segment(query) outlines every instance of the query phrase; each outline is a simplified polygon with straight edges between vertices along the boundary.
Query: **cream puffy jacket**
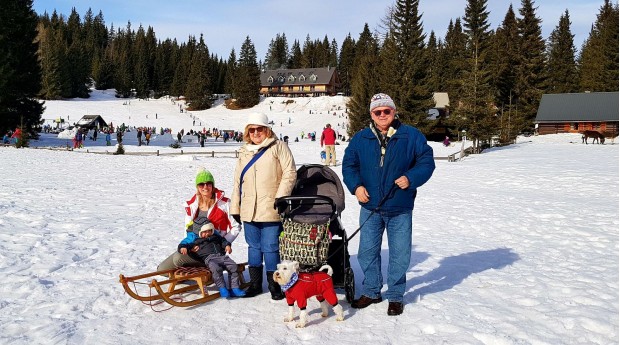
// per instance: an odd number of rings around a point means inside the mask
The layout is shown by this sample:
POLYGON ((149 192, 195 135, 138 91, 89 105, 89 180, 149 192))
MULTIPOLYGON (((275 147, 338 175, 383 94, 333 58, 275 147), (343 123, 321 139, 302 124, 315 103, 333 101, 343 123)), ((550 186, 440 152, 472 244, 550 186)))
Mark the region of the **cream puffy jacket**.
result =
MULTIPOLYGON (((274 208, 274 202, 276 198, 290 195, 296 181, 296 168, 293 156, 287 144, 282 141, 276 141, 245 173, 241 187, 242 195, 240 195, 240 176, 243 169, 257 152, 249 149, 247 144, 240 149, 239 156, 235 171, 230 214, 239 214, 242 221, 249 222, 272 222, 280 220, 278 213, 274 208)), ((264 140, 259 147, 265 147, 272 143, 277 138, 271 137, 264 140)))

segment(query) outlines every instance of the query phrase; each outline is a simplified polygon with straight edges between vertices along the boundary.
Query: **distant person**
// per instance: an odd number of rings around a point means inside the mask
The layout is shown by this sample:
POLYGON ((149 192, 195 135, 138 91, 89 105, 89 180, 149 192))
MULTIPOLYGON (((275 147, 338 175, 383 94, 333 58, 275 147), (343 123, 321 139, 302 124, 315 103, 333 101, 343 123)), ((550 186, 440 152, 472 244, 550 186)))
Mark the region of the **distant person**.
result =
POLYGON ((138 146, 141 146, 142 144, 142 128, 138 128, 137 132, 138 146))
POLYGON ((446 136, 443 142, 443 145, 446 147, 450 146, 450 141, 448 136, 446 136))
POLYGON ((195 229, 187 233, 186 238, 182 240, 178 246, 179 254, 192 256, 201 260, 211 272, 214 283, 218 288, 221 296, 225 298, 230 296, 239 297, 245 296, 245 291, 240 289, 240 280, 237 263, 227 255, 232 253, 231 243, 224 238, 214 232, 214 227, 212 223, 208 222, 201 226, 199 230, 195 229), (231 278, 231 290, 229 291, 223 276, 223 269, 227 271, 231 278))
POLYGON ((331 124, 328 123, 322 133, 320 141, 321 147, 325 146, 326 159, 324 164, 327 166, 331 165, 336 166, 336 156, 335 147, 336 135, 335 131, 331 128, 331 124))
POLYGON ((112 131, 107 130, 109 131, 106 131, 105 139, 106 141, 106 146, 111 146, 111 136, 110 132, 112 131))

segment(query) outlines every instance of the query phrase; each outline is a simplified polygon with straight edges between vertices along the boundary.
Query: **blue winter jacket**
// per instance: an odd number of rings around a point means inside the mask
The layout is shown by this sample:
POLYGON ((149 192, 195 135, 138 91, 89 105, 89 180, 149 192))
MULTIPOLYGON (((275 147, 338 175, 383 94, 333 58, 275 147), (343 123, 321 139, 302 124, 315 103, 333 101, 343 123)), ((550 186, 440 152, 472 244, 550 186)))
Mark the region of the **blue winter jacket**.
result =
POLYGON ((369 202, 360 205, 369 210, 374 210, 394 186, 393 195, 388 197, 381 206, 381 210, 387 214, 397 214, 409 211, 413 209, 418 188, 429 180, 435 168, 432 148, 427 143, 425 136, 417 128, 402 124, 400 126, 387 143, 385 155, 382 163, 380 141, 372 130, 368 127, 355 134, 345 151, 342 163, 342 170, 344 182, 349 191, 353 194, 359 186, 365 186, 370 196, 369 202), (401 189, 393 182, 403 175, 408 178, 410 185, 405 191, 401 189))

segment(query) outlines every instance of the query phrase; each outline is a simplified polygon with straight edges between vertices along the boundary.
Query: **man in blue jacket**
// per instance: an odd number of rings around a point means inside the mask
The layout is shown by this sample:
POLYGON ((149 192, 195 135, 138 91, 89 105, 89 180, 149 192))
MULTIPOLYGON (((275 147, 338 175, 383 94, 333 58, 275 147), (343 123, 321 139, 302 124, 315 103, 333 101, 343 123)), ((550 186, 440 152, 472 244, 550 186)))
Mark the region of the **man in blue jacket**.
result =
POLYGON ((359 220, 361 225, 358 261, 364 274, 362 296, 351 304, 355 308, 363 308, 382 301, 381 290, 383 283, 383 277, 381 271, 381 252, 383 231, 387 230, 389 257, 387 276, 388 289, 385 296, 388 300, 388 315, 400 315, 403 311, 403 299, 406 283, 406 273, 409 268, 411 252, 412 232, 412 213, 418 188, 429 180, 435 168, 432 148, 428 145, 425 137, 418 129, 401 123, 396 117, 396 107, 392 99, 386 94, 380 93, 372 97, 370 105, 370 115, 372 120, 369 126, 354 135, 345 151, 342 166, 344 182, 349 191, 356 196, 361 206, 359 220))

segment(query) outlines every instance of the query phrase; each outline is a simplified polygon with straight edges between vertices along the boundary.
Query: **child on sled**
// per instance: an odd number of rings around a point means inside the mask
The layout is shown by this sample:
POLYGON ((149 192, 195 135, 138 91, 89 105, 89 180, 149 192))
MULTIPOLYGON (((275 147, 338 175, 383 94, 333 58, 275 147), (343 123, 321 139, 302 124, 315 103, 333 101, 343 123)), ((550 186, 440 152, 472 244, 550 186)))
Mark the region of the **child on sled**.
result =
POLYGON ((214 283, 218 287, 221 297, 244 297, 246 292, 240 289, 240 278, 237 269, 237 265, 230 257, 226 255, 232 253, 231 244, 226 239, 215 233, 213 224, 209 222, 203 225, 197 233, 196 230, 187 232, 187 237, 181 241, 178 247, 179 254, 187 255, 191 255, 198 258, 204 262, 211 272, 214 283), (227 270, 231 278, 231 292, 226 287, 226 283, 223 276, 223 269, 227 270))

